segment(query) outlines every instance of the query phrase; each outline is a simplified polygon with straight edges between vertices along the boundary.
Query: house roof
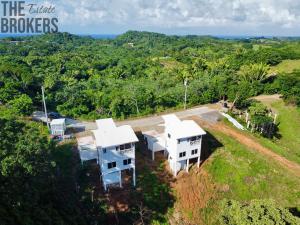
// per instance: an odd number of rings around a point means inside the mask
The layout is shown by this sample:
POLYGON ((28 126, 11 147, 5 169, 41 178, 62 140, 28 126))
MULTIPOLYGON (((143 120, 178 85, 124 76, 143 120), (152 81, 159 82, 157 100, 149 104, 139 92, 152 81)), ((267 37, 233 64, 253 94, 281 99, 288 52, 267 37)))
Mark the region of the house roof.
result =
POLYGON ((176 124, 181 122, 181 120, 174 114, 168 114, 170 115, 166 115, 162 116, 163 120, 164 120, 166 125, 169 124, 176 124))
POLYGON ((164 135, 163 133, 159 133, 155 130, 151 130, 149 131, 145 131, 141 133, 145 136, 145 137, 150 138, 155 141, 161 141, 159 140, 164 139, 164 135))
POLYGON ((163 116, 163 118, 165 122, 165 127, 171 135, 172 138, 178 139, 196 136, 203 135, 207 134, 206 133, 195 121, 191 120, 185 120, 181 121, 176 115, 172 114, 170 115, 163 116))
POLYGON ((103 119, 105 120, 100 120, 96 121, 98 126, 98 129, 92 131, 94 135, 96 141, 96 145, 100 147, 104 148, 112 146, 116 146, 128 143, 131 143, 138 142, 138 139, 133 130, 129 125, 119 126, 121 127, 116 127, 116 126, 112 119, 103 119))
POLYGON ((65 118, 60 118, 62 119, 53 119, 50 124, 53 125, 61 125, 65 123, 65 118))
POLYGON ((106 119, 102 119, 96 120, 97 128, 100 129, 105 130, 109 130, 115 128, 116 128, 116 126, 112 118, 108 118, 106 119))

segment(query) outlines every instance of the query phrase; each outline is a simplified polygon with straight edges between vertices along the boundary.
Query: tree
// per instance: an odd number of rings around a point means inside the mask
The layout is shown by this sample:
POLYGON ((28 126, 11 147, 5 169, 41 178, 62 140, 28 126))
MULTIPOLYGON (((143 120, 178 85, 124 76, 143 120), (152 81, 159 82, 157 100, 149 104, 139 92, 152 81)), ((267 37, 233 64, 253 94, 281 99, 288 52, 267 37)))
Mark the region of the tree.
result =
POLYGON ((264 224, 300 224, 300 219, 289 212, 289 210, 279 206, 272 200, 252 200, 248 203, 244 204, 234 200, 224 200, 221 205, 222 209, 220 216, 220 223, 226 225, 249 225, 253 224, 257 225, 264 224))
MULTIPOLYGON (((0 117, 0 128, 1 126, 0 138, 0 225, 25 225, 32 224, 39 225, 50 224, 73 225, 81 224, 86 225, 96 220, 100 221, 105 215, 102 202, 93 203, 76 193, 76 184, 74 179, 76 170, 72 161, 72 145, 62 144, 56 147, 53 142, 49 141, 48 136, 38 123, 20 121, 20 119, 6 119, 0 117)), ((100 222, 98 224, 106 224, 100 222)))
POLYGON ((264 116, 268 113, 268 108, 263 104, 259 102, 253 102, 249 108, 248 107, 249 111, 249 112, 251 116, 259 115, 264 116))
POLYGON ((271 68, 267 65, 262 63, 259 63, 257 64, 243 65, 238 73, 238 76, 239 74, 241 80, 246 81, 250 83, 252 83, 256 81, 261 82, 266 78, 270 69, 271 68))
POLYGON ((248 109, 249 111, 252 129, 252 131, 257 131, 264 136, 271 138, 275 135, 278 130, 278 128, 276 124, 273 123, 274 119, 270 116, 269 115, 269 111, 267 107, 263 104, 259 102, 253 101, 255 102, 252 102, 248 109))
POLYGON ((10 105, 15 113, 19 115, 29 115, 32 113, 33 109, 33 104, 32 100, 28 95, 24 94, 23 94, 18 97, 10 101, 9 102, 8 104, 10 105))
POLYGON ((294 71, 293 73, 289 74, 280 74, 276 81, 275 82, 279 83, 279 91, 283 96, 283 97, 287 103, 295 104, 296 105, 300 106, 300 71, 294 71))

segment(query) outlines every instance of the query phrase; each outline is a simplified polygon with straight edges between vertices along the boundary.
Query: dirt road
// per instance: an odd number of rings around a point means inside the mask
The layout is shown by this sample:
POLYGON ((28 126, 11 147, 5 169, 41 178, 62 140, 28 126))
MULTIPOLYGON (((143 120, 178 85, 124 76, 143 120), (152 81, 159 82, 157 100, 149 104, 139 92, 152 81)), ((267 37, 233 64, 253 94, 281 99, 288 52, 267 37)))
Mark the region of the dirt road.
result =
POLYGON ((218 131, 219 131, 231 137, 250 148, 255 150, 271 159, 275 161, 281 165, 286 168, 299 177, 300 177, 300 165, 285 158, 281 156, 269 149, 263 146, 259 143, 253 138, 245 133, 242 132, 228 126, 223 123, 211 124, 208 123, 196 117, 193 117, 194 120, 198 122, 201 126, 218 131))

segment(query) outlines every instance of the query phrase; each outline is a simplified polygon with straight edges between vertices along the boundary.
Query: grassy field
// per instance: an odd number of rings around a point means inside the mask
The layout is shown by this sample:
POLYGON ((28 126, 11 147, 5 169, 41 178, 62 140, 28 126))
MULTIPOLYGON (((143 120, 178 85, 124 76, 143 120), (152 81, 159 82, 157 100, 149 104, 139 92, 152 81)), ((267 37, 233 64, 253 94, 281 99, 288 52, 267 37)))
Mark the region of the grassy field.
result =
POLYGON ((289 106, 285 105, 283 101, 281 100, 275 102, 266 104, 279 114, 278 118, 279 126, 279 133, 282 137, 280 139, 273 141, 270 140, 257 135, 256 137, 261 144, 269 148, 275 152, 279 154, 292 161, 296 162, 300 164, 300 110, 293 106, 289 106))
POLYGON ((210 201, 206 207, 200 210, 201 217, 204 219, 205 224, 217 224, 218 215, 220 202, 224 199, 233 199, 244 202, 253 199, 274 199, 279 206, 287 207, 290 208, 300 206, 300 192, 299 188, 300 184, 300 179, 291 174, 280 166, 254 151, 246 147, 233 139, 222 133, 211 131, 211 134, 224 146, 218 148, 213 154, 209 160, 204 166, 204 169, 209 172, 213 182, 217 184, 216 198, 210 201))
POLYGON ((283 73, 290 73, 294 71, 292 70, 300 70, 300 60, 283 60, 281 63, 271 68, 271 72, 281 73, 285 72, 283 73))

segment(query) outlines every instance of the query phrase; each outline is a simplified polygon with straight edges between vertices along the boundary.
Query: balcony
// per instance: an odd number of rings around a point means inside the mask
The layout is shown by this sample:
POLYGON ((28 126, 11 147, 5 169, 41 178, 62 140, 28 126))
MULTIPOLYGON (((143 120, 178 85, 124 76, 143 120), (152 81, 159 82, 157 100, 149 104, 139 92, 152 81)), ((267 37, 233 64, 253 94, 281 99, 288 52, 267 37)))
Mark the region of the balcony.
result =
POLYGON ((133 148, 127 148, 129 149, 120 150, 120 154, 125 155, 123 154, 132 153, 133 152, 133 148))
POLYGON ((190 145, 192 146, 195 145, 199 145, 201 143, 201 139, 197 139, 199 140, 190 141, 190 145))

